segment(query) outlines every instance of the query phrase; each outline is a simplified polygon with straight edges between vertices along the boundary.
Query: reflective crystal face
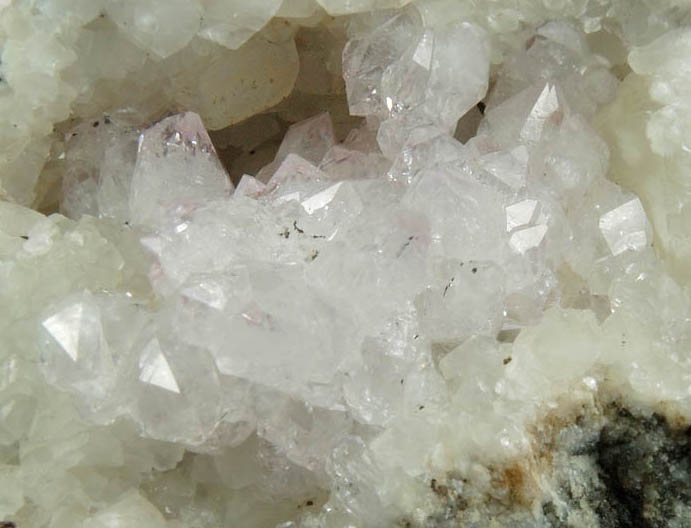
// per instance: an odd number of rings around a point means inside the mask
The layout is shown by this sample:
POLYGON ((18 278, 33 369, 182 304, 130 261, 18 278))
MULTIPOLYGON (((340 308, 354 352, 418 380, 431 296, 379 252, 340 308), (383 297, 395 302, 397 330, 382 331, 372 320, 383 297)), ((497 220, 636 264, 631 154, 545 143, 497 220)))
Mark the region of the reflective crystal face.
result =
POLYGON ((0 411, 0 526, 109 528, 266 527, 272 528, 413 527, 690 526, 688 432, 691 421, 691 196, 689 192, 691 81, 688 1, 607 0, 493 2, 442 0, 0 0, 0 411))
POLYGON ((538 225, 519 230, 518 230, 511 235, 510 240, 510 245, 517 251, 522 254, 531 249, 539 246, 546 234, 548 229, 547 225, 538 225))
POLYGON ((82 358, 79 357, 79 352, 80 330, 82 325, 83 315, 83 305, 78 303, 63 310, 59 313, 46 319, 43 323, 44 327, 58 343, 63 351, 75 362, 82 358))
POLYGON ((208 352, 153 335, 133 356, 135 377, 132 387, 133 397, 130 412, 132 417, 146 435, 154 438, 182 443, 192 446, 203 444, 221 421, 220 392, 218 375, 208 352))
POLYGON ((480 166, 487 171, 493 176, 512 188, 518 190, 526 185, 529 154, 525 146, 520 145, 509 151, 505 151, 493 152, 483 156, 479 160, 480 166))
POLYGON ((526 199, 506 207, 506 230, 510 232, 516 228, 524 226, 530 223, 534 216, 539 203, 533 199, 526 199))
POLYGON ((99 308, 88 293, 74 297, 52 312, 41 321, 43 332, 41 362, 45 373, 52 381, 63 388, 77 391, 88 397, 92 397, 96 401, 106 398, 115 380, 115 368, 109 347, 104 337, 99 308))
POLYGON ((165 119, 142 134, 139 139, 137 159, 133 175, 130 193, 130 208, 133 223, 157 225, 164 222, 166 216, 180 217, 188 214, 206 201, 227 196, 233 187, 217 156, 212 143, 198 115, 190 112, 165 119))
POLYGON ((532 141, 538 141, 541 137, 545 126, 549 119, 554 119, 556 114, 560 107, 559 100, 555 86, 548 83, 544 87, 534 104, 530 110, 526 120, 520 132, 521 139, 527 142, 532 141))
POLYGON ((617 255, 627 250, 640 250, 647 246, 649 241, 647 216, 639 199, 635 198, 623 204, 601 216, 599 222, 599 227, 613 255, 617 255))
POLYGON ((156 386, 174 393, 179 394, 180 390, 174 375, 167 360, 161 351, 159 341, 154 337, 145 347, 139 359, 138 367, 139 369, 139 374, 138 378, 140 382, 156 386))
MULTIPOLYGON (((384 84, 388 76, 392 75, 391 69, 405 67, 407 61, 412 61, 418 41, 423 34, 418 13, 411 9, 394 15, 387 20, 379 20, 380 25, 374 27, 371 32, 354 39, 347 44, 343 54, 344 72, 350 112, 354 115, 368 115, 393 110, 396 93, 385 91, 384 84)), ((410 87, 390 81, 389 86, 390 90, 406 90, 410 87)), ((422 70, 420 74, 424 76, 430 73, 414 61, 413 67, 417 66, 422 70)), ((410 72, 414 75, 415 71, 410 72)))

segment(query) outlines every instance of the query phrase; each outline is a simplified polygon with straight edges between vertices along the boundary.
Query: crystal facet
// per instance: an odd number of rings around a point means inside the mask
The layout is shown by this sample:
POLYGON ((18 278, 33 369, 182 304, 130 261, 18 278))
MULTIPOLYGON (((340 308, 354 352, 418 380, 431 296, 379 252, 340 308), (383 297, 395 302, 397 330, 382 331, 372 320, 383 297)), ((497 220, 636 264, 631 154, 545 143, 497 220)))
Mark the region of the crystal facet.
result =
POLYGON ((134 171, 130 196, 130 206, 133 221, 140 224, 159 224, 168 214, 181 215, 187 214, 206 201, 226 197, 233 187, 215 152, 213 145, 198 115, 193 113, 186 113, 166 119, 143 133, 139 140, 137 160, 134 171))
POLYGON ((627 250, 639 250, 647 246, 649 240, 647 216, 639 199, 635 198, 600 216, 599 227, 613 255, 617 255, 627 250))
POLYGON ((77 390, 87 396, 93 396, 96 400, 105 398, 114 381, 114 367, 108 345, 104 337, 99 307, 95 304, 90 294, 86 293, 73 298, 42 321, 41 325, 47 334, 46 338, 42 343, 42 360, 44 371, 52 381, 62 387, 77 390))
POLYGON ((145 347, 139 360, 139 379, 141 382, 151 384, 169 391, 179 394, 180 390, 173 373, 168 362, 162 353, 157 339, 153 338, 145 347))
POLYGON ((687 0, 528 0, 516 1, 382 0, 0 0, 0 526, 105 528, 268 527, 292 528, 411 527, 691 526, 689 428, 691 424, 691 129, 690 6, 687 0))

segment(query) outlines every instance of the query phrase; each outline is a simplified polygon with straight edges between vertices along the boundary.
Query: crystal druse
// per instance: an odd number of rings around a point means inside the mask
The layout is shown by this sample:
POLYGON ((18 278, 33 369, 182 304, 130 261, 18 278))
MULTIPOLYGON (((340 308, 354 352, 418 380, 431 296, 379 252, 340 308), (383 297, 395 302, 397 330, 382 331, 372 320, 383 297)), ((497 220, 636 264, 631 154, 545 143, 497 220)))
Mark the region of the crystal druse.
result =
POLYGON ((0 0, 0 525, 24 528, 218 528, 689 527, 691 519, 691 2, 680 0, 0 0))

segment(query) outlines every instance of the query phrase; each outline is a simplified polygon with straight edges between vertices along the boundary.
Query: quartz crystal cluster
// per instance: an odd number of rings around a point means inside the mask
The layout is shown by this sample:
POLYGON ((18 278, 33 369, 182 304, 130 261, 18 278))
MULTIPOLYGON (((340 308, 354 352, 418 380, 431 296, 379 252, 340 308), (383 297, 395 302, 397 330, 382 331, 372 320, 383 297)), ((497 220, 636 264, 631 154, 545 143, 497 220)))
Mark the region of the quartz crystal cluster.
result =
POLYGON ((691 527, 691 121, 691 5, 681 0, 490 0, 18 0, 1 2, 0 223, 0 520, 20 528, 411 527, 691 527))

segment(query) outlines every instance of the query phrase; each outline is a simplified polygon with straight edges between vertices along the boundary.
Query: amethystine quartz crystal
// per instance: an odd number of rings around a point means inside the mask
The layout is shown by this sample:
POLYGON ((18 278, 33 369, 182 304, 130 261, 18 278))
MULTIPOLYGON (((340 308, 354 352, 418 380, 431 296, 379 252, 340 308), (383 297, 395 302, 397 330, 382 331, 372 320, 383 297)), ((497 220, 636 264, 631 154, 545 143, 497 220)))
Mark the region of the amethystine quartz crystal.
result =
POLYGON ((111 1, 19 0, 1 5, 3 134, 0 138, 0 394, 0 519, 21 527, 403 527, 682 527, 691 524, 691 270, 686 87, 689 7, 681 1, 473 2, 458 0, 111 1))

